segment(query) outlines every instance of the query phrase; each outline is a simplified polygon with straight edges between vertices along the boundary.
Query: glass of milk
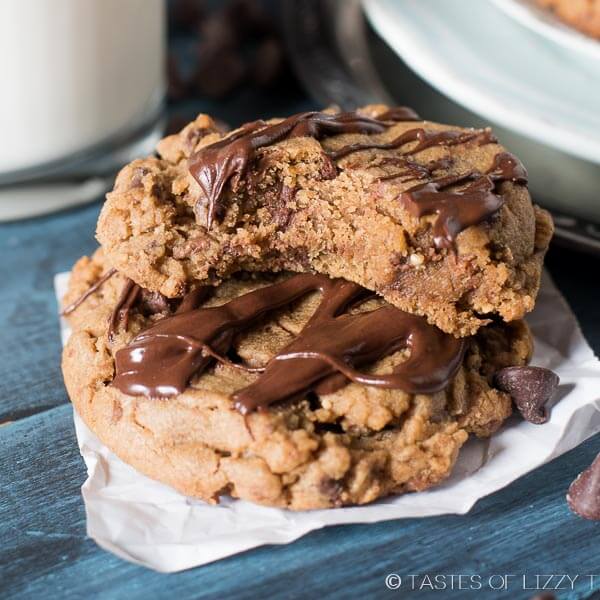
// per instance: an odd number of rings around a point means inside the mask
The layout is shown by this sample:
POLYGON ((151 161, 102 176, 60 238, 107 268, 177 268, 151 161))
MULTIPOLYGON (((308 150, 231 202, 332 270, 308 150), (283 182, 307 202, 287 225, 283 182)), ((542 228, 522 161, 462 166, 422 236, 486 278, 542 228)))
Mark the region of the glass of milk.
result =
POLYGON ((49 204, 44 205, 44 199, 36 196, 37 209, 13 211, 15 202, 23 204, 23 187, 38 186, 41 193, 53 185, 71 186, 110 170, 129 159, 132 153, 149 150, 157 137, 165 94, 165 0, 0 0, 0 218, 44 211, 40 207, 61 207, 47 193, 49 204))

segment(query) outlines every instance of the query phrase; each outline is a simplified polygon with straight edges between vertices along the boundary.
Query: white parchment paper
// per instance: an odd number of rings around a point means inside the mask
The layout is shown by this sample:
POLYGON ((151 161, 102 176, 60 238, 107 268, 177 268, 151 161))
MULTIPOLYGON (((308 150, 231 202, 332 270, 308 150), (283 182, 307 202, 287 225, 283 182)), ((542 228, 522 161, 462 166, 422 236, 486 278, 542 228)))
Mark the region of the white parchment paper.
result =
MULTIPOLYGON (((535 311, 527 318, 535 337, 535 351, 532 364, 553 369, 560 376, 561 384, 554 400, 550 421, 543 425, 533 425, 513 416, 491 440, 470 440, 463 449, 451 477, 434 490, 382 500, 367 506, 300 512, 262 507, 239 500, 226 500, 216 507, 185 497, 165 485, 149 479, 124 463, 103 445, 75 413, 75 427, 80 450, 87 466, 88 477, 82 488, 87 517, 87 532, 99 545, 123 558, 163 572, 173 572, 204 564, 260 545, 288 543, 315 529, 334 524, 371 522, 408 517, 423 517, 450 513, 461 514, 468 512, 477 500, 505 486, 519 477, 572 448, 600 430, 600 363, 583 337, 574 315, 549 277, 545 275, 535 311)), ((69 274, 61 273, 54 278, 57 298, 64 296, 69 274)), ((64 344, 70 332, 63 320, 60 326, 64 344)))

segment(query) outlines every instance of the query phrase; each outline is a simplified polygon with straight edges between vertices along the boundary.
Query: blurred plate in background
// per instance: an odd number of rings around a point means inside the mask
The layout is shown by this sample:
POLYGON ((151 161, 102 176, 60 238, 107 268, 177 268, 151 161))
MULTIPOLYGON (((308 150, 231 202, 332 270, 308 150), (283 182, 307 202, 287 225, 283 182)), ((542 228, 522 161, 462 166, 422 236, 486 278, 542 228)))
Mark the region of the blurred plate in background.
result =
POLYGON ((600 255, 600 120, 600 75, 593 61, 581 61, 579 55, 567 55, 561 47, 520 26, 490 3, 482 0, 329 0, 290 0, 286 5, 286 35, 295 69, 301 81, 314 98, 324 105, 335 103, 346 109, 373 102, 413 105, 425 119, 465 126, 478 127, 492 125, 500 141, 524 160, 530 176, 530 188, 535 201, 552 210, 556 226, 555 241, 600 255))
POLYGON ((591 38, 562 22, 552 11, 540 7, 532 0, 492 0, 497 7, 522 25, 537 33, 570 50, 582 53, 592 59, 600 61, 600 41, 591 38))
POLYGON ((539 142, 591 162, 600 163, 600 69, 596 61, 568 52, 521 27, 492 4, 481 0, 446 0, 442 1, 404 0, 365 0, 364 8, 375 29, 413 70, 446 95, 479 115, 539 142))

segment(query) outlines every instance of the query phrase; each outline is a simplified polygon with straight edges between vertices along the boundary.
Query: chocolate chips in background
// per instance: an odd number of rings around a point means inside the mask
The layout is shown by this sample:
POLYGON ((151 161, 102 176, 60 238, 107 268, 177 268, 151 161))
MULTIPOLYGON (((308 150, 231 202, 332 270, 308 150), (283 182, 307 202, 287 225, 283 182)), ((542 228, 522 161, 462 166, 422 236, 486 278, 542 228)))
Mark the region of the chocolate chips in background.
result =
POLYGON ((225 97, 242 86, 247 85, 257 88, 269 88, 276 84, 294 82, 292 70, 288 63, 284 44, 278 28, 276 11, 266 9, 265 3, 258 0, 231 0, 223 2, 209 2, 201 0, 172 0, 169 5, 169 30, 189 38, 188 52, 182 52, 181 60, 171 57, 168 64, 169 78, 169 100, 179 101, 196 96, 218 99, 225 97))

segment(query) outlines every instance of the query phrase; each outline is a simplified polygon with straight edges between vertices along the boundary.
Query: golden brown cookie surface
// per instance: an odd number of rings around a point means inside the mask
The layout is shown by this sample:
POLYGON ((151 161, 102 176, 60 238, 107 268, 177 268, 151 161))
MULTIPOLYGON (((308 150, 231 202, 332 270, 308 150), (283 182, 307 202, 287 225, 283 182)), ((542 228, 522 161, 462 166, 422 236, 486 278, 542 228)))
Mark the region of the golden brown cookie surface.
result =
MULTIPOLYGON (((463 336, 474 332, 495 313, 507 321, 518 319, 533 308, 538 288, 543 258, 553 230, 549 214, 532 204, 525 184, 508 180, 496 181, 486 197, 501 199, 501 207, 481 222, 458 232, 452 248, 435 245, 436 213, 417 216, 407 209, 405 192, 428 183, 457 179, 449 189, 461 193, 475 182, 468 180, 489 172, 504 152, 486 129, 478 132, 422 121, 391 122, 381 132, 326 135, 319 139, 304 136, 290 137, 257 149, 241 174, 224 183, 217 217, 207 229, 209 207, 198 183, 190 172, 190 160, 224 137, 204 114, 180 133, 163 140, 158 147, 160 157, 135 161, 121 171, 101 213, 97 234, 110 263, 144 287, 174 297, 182 294, 192 281, 217 282, 238 271, 313 271, 355 282, 384 296, 387 301, 408 312, 424 315, 443 330, 463 336), (391 149, 370 148, 347 154, 343 149, 356 144, 388 144, 404 136, 409 141, 391 149), (423 140, 437 139, 448 142, 421 145, 423 140), (422 131, 421 138, 411 134, 422 131)), ((375 118, 388 108, 377 106, 364 108, 360 114, 375 118)))
MULTIPOLYGON (((110 385, 114 376, 114 354, 143 329, 166 316, 172 308, 163 299, 146 294, 132 309, 127 329, 118 328, 112 344, 108 341, 108 321, 127 279, 117 272, 69 316, 73 332, 63 354, 63 369, 69 394, 79 414, 106 445, 136 469, 191 496, 214 502, 223 493, 262 504, 298 509, 321 508, 369 502, 386 495, 426 489, 448 476, 460 449, 471 432, 485 437, 495 431, 511 412, 510 397, 491 386, 494 373, 504 366, 526 364, 531 351, 531 338, 523 322, 485 327, 469 341, 463 363, 449 387, 435 394, 410 395, 400 390, 382 389, 351 383, 333 393, 308 397, 243 416, 233 408, 232 394, 259 376, 219 363, 191 381, 189 389, 169 400, 127 396, 110 385)), ((236 345, 236 353, 249 365, 263 364, 300 331, 313 311, 319 295, 314 294, 289 308, 279 311, 244 334, 236 345)), ((110 269, 100 250, 93 259, 81 259, 74 269, 65 303, 73 301, 110 269)), ((226 280, 205 303, 215 306, 270 282, 272 278, 258 275, 226 280)), ((386 371, 407 357, 396 353, 373 366, 373 372, 386 371)))

